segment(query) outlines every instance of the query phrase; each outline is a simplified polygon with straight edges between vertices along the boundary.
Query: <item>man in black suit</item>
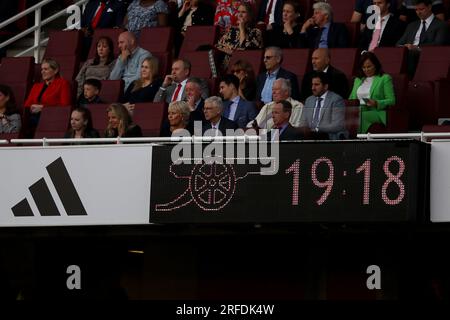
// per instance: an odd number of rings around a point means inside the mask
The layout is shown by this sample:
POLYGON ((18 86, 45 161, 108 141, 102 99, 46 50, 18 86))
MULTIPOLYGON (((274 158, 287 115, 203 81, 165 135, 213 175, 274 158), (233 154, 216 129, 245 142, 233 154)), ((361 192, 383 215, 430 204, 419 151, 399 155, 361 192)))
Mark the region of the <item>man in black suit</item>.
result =
POLYGON ((111 28, 118 27, 122 26, 123 22, 126 12, 123 1, 117 0, 90 0, 87 4, 81 18, 81 27, 85 34, 86 35, 92 35, 93 30, 103 28, 111 28))
POLYGON ((317 48, 345 48, 349 46, 349 38, 348 31, 345 25, 341 23, 336 23, 332 21, 332 8, 328 3, 322 2, 318 2, 313 5, 314 12, 312 18, 308 19, 303 25, 300 34, 300 41, 301 47, 314 49, 317 48))
MULTIPOLYGON (((206 136, 223 136, 227 135, 227 130, 233 130, 233 136, 234 134, 234 130, 238 129, 238 125, 234 122, 222 116, 223 108, 222 98, 216 96, 212 96, 205 100, 204 111, 205 120, 203 123, 202 134, 206 136)), ((197 130, 195 130, 193 134, 197 135, 197 130)))
POLYGON ((360 41, 360 49, 372 51, 377 47, 394 47, 405 31, 406 24, 390 14, 390 2, 387 0, 373 0, 373 4, 377 6, 380 10, 379 17, 374 21, 368 20, 367 26, 361 36, 360 41))
POLYGON ((258 24, 265 24, 268 29, 270 29, 273 23, 283 26, 282 18, 283 4, 284 0, 262 0, 261 5, 260 3, 257 21, 258 24))
POLYGON ((295 74, 282 68, 281 66, 282 60, 282 50, 277 47, 269 47, 265 49, 264 58, 264 63, 266 68, 266 72, 259 74, 257 78, 257 86, 256 101, 262 101, 263 105, 268 103, 272 101, 272 90, 273 84, 276 79, 282 78, 290 80, 291 86, 291 97, 296 100, 300 99, 299 98, 299 87, 297 77, 295 74))
POLYGON ((274 105, 272 112, 272 117, 274 125, 272 129, 267 133, 267 140, 272 141, 278 141, 301 140, 301 133, 288 122, 291 116, 292 108, 291 103, 285 100, 283 100, 274 105))
POLYGON ((330 63, 331 58, 330 53, 328 49, 321 48, 315 50, 312 55, 312 61, 313 71, 309 72, 305 74, 302 81, 300 101, 305 101, 308 97, 312 95, 312 90, 311 86, 312 80, 312 76, 317 72, 322 72, 326 73, 329 80, 329 90, 333 91, 345 99, 349 96, 350 92, 349 89, 349 85, 347 77, 343 72, 333 67, 330 63))

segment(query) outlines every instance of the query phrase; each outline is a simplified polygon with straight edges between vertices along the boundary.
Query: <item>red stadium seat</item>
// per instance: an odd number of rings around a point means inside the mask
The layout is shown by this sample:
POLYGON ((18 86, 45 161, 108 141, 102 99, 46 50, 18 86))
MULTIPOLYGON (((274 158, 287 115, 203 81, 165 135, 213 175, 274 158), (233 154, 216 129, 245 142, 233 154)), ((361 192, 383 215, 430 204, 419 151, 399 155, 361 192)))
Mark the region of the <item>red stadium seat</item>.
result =
POLYGON ((283 58, 282 67, 285 69, 290 71, 299 76, 303 76, 305 73, 309 71, 310 61, 311 61, 310 57, 311 53, 309 49, 283 49, 283 58))
POLYGON ((432 81, 441 79, 446 78, 448 73, 448 69, 450 65, 450 46, 427 46, 421 48, 420 56, 415 75, 413 81, 432 81))
POLYGON ((241 60, 245 60, 251 64, 254 71, 255 75, 258 75, 262 70, 262 63, 264 51, 262 50, 246 50, 244 51, 235 51, 232 56, 230 60, 228 68, 228 72, 231 73, 231 68, 236 61, 241 60))
POLYGON ((345 25, 347 29, 349 37, 349 46, 352 47, 357 47, 359 43, 360 31, 360 23, 357 23, 345 22, 345 25))
POLYGON ((406 102, 406 105, 411 115, 411 121, 410 130, 419 130, 426 124, 436 124, 438 119, 435 96, 435 84, 431 81, 423 81, 421 82, 411 81, 408 86, 406 102))
POLYGON ((195 51, 201 46, 213 46, 217 41, 218 29, 214 26, 191 26, 187 28, 187 29, 183 43, 181 47, 179 57, 183 58, 185 53, 195 51))
MULTIPOLYGON (((72 81, 77 75, 79 71, 80 59, 79 55, 71 55, 73 56, 67 55, 69 56, 56 56, 51 58, 53 58, 59 63, 60 67, 60 75, 65 79, 69 81, 72 81)), ((39 71, 38 75, 39 81, 41 80, 40 69, 40 65, 37 65, 39 71)))
POLYGON ((105 132, 108 124, 107 115, 107 111, 106 111, 109 105, 110 104, 90 104, 89 107, 90 112, 91 110, 92 119, 92 123, 94 128, 97 129, 101 137, 104 137, 105 132))
POLYGON ((62 138, 67 130, 69 125, 70 114, 71 106, 59 106, 57 107, 47 107, 42 109, 40 119, 37 127, 35 133, 34 138, 38 139, 46 137, 47 138, 62 138))
POLYGON ((313 9, 312 9, 314 1, 312 0, 299 0, 298 2, 300 9, 300 20, 303 22, 307 19, 311 17, 313 12, 312 13, 313 9))
POLYGON ((354 5, 355 1, 349 0, 328 0, 327 2, 331 5, 333 13, 333 21, 336 22, 340 22, 344 23, 350 21, 354 10, 354 5))
POLYGON ((359 61, 359 50, 355 48, 333 48, 329 49, 331 57, 331 64, 335 67, 345 73, 350 80, 355 71, 359 61))
POLYGON ((95 55, 96 47, 96 43, 97 43, 99 38, 103 36, 107 36, 107 37, 111 38, 112 41, 114 45, 114 54, 115 58, 119 54, 118 41, 119 34, 125 31, 125 30, 120 28, 116 28, 108 29, 110 28, 107 28, 103 29, 97 29, 94 31, 92 43, 90 49, 88 56, 88 58, 93 58, 95 55))
POLYGON ((139 41, 139 45, 153 54, 155 52, 168 52, 172 50, 173 44, 173 37, 174 31, 172 27, 146 27, 141 30, 139 41))
POLYGON ((133 114, 133 118, 134 122, 140 126, 142 130, 143 136, 160 136, 161 127, 164 119, 166 119, 167 115, 167 108, 164 103, 137 103, 134 110, 133 114))
POLYGON ((16 101, 17 107, 21 110, 24 102, 29 91, 30 90, 34 75, 34 61, 32 57, 19 57, 15 58, 11 57, 6 57, 2 59, 0 66, 0 83, 7 85, 11 88, 14 94, 16 101))
POLYGON ((212 76, 212 74, 209 62, 209 55, 207 51, 199 51, 195 52, 187 52, 184 54, 184 58, 191 62, 191 76, 203 78, 208 79, 212 76))
POLYGON ((53 58, 60 56, 72 56, 76 55, 79 56, 81 52, 82 40, 82 33, 80 30, 60 31, 52 30, 49 34, 49 40, 46 48, 44 57, 53 58))
POLYGON ((158 71, 159 76, 163 78, 170 72, 171 68, 172 60, 172 56, 171 52, 151 52, 153 56, 157 58, 159 63, 159 73, 158 71))
POLYGON ((102 86, 102 87, 99 95, 103 103, 112 103, 119 102, 121 98, 124 91, 124 84, 123 80, 101 80, 102 86))
POLYGON ((406 56, 408 50, 404 47, 377 47, 374 52, 380 61, 384 71, 390 75, 401 74, 406 73, 406 56))
POLYGON ((360 112, 359 101, 357 100, 345 100, 345 121, 346 129, 348 130, 350 139, 355 138, 356 138, 360 124, 360 112))

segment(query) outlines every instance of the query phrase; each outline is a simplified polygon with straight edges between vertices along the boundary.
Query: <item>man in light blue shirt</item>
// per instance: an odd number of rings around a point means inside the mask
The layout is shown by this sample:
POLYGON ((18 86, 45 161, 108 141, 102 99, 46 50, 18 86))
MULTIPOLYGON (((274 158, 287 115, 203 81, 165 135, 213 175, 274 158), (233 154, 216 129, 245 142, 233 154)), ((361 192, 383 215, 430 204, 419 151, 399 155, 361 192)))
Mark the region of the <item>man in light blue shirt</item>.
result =
POLYGON ((125 91, 132 82, 140 78, 140 71, 143 60, 151 55, 151 53, 137 45, 137 40, 133 33, 127 31, 120 34, 118 40, 118 46, 121 52, 109 77, 110 80, 124 80, 125 85, 124 89, 125 91))

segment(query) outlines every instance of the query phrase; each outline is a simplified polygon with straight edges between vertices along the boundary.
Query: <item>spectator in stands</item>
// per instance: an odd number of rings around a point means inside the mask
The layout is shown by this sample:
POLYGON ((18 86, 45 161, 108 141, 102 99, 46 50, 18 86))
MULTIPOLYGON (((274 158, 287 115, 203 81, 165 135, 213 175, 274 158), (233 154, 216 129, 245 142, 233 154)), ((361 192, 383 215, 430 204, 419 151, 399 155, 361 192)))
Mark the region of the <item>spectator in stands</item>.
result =
POLYGON ((91 113, 89 109, 82 107, 77 107, 72 111, 70 121, 70 129, 65 133, 64 138, 99 138, 100 136, 97 130, 93 128, 92 119, 91 113))
POLYGON ((313 16, 304 23, 301 29, 300 38, 301 47, 308 48, 344 48, 349 46, 349 37, 348 32, 344 24, 332 22, 333 15, 331 6, 327 3, 323 2, 318 2, 313 5, 314 12, 313 16))
POLYGON ((142 63, 140 74, 141 73, 140 79, 136 80, 129 86, 124 95, 123 100, 125 106, 129 111, 133 111, 135 103, 153 102, 155 96, 158 90, 162 83, 162 80, 158 76, 158 62, 157 58, 153 57, 146 57, 142 63))
POLYGON ((81 17, 81 30, 84 32, 85 36, 92 36, 94 29, 113 28, 122 26, 126 8, 124 6, 123 1, 117 0, 90 0, 86 5, 85 9, 81 17))
POLYGON ((343 98, 328 89, 329 84, 327 75, 322 72, 318 72, 312 76, 312 91, 313 95, 307 98, 300 122, 301 129, 305 138, 320 139, 327 139, 336 140, 348 137, 348 133, 345 128, 345 106, 343 98))
POLYGON ((284 2, 282 14, 282 25, 274 24, 272 26, 272 30, 267 31, 266 36, 266 40, 265 42, 266 46, 274 46, 282 48, 296 48, 300 47, 300 30, 301 26, 297 23, 300 16, 300 9, 298 3, 292 0, 288 0, 284 2))
POLYGON ((254 0, 216 0, 216 10, 214 18, 214 25, 217 25, 220 29, 220 34, 223 34, 229 27, 234 26, 238 26, 238 10, 239 6, 243 3, 247 3, 253 6, 254 0))
POLYGON ((176 101, 169 104, 168 111, 168 125, 163 127, 161 134, 162 137, 170 137, 176 130, 187 129, 192 135, 192 129, 189 125, 190 121, 190 117, 191 111, 188 105, 185 101, 176 101))
POLYGON ((102 85, 100 80, 94 79, 88 79, 84 82, 83 89, 84 87, 83 92, 79 97, 77 102, 78 106, 88 108, 89 104, 95 104, 102 103, 101 98, 100 100, 99 94, 101 90, 102 85))
MULTIPOLYGON (((169 103, 171 102, 185 100, 186 98, 186 94, 185 89, 187 81, 191 71, 191 64, 188 60, 184 59, 178 59, 173 62, 172 66, 172 70, 170 75, 166 75, 161 87, 159 89, 154 98, 154 102, 164 102, 169 103)), ((208 90, 206 84, 202 84, 202 92, 201 96, 205 99, 208 95, 208 90)))
POLYGON ((13 92, 10 87, 0 84, 0 133, 19 133, 21 128, 21 117, 18 110, 16 108, 15 98, 13 92))
POLYGON ((208 136, 223 136, 227 135, 227 130, 234 130, 238 129, 238 125, 234 122, 222 116, 223 110, 223 106, 222 99, 216 96, 212 96, 205 100, 204 112, 205 120, 203 123, 203 127, 202 134, 208 136))
POLYGON ((276 79, 282 78, 289 79, 291 84, 291 95, 293 99, 299 99, 299 90, 297 76, 291 72, 286 70, 281 67, 281 64, 283 59, 282 50, 277 47, 269 47, 265 49, 264 58, 264 63, 266 70, 266 72, 259 74, 257 80, 257 87, 256 100, 261 101, 266 104, 272 101, 272 87, 276 79))
POLYGON ((167 4, 162 0, 135 0, 128 6, 127 13, 125 19, 124 24, 128 31, 134 33, 136 37, 139 37, 140 32, 142 28, 146 27, 167 26, 167 16, 169 12, 167 4))
POLYGON ((312 76, 316 74, 317 71, 326 73, 328 77, 329 85, 329 90, 334 92, 343 97, 347 97, 350 91, 347 76, 341 71, 337 69, 330 64, 331 60, 330 52, 328 49, 320 48, 314 51, 312 55, 312 63, 313 71, 306 73, 303 78, 302 82, 301 95, 300 100, 305 101, 308 97, 312 95, 312 88, 311 86, 312 76))
POLYGON ((238 95, 239 85, 239 79, 235 75, 229 74, 230 75, 225 75, 220 83, 220 93, 225 101, 224 100, 223 107, 224 105, 223 116, 237 123, 240 128, 245 128, 247 124, 255 118, 257 114, 257 111, 253 102, 250 102, 243 99, 238 95))
POLYGON ((120 54, 117 59, 109 78, 111 80, 118 80, 123 79, 125 84, 125 91, 127 90, 129 85, 135 80, 139 79, 140 75, 140 69, 142 65, 143 60, 147 57, 151 56, 151 53, 144 49, 138 46, 136 38, 133 33, 127 31, 119 34, 118 45, 120 50, 120 54))
POLYGON ((238 27, 230 27, 227 31, 221 38, 216 46, 218 50, 224 53, 223 67, 225 71, 228 66, 229 60, 233 52, 237 50, 256 49, 262 48, 263 43, 262 38, 262 34, 260 30, 253 27, 253 18, 252 9, 250 5, 244 3, 239 6, 238 27))
POLYGON ((43 108, 49 106, 66 106, 71 105, 71 92, 70 85, 68 81, 60 77, 59 72, 60 68, 58 63, 55 59, 47 58, 41 62, 41 68, 42 82, 34 84, 24 104, 27 113, 30 113, 29 118, 29 130, 26 134, 26 136, 32 136, 32 134, 39 121, 40 115, 43 108))
POLYGON ((133 123, 132 119, 130 114, 125 106, 119 103, 112 103, 107 109, 108 125, 106 130, 105 137, 109 138, 122 137, 142 137, 142 130, 137 124, 133 123))
POLYGON ((86 79, 93 79, 104 80, 108 79, 113 68, 115 64, 114 57, 114 48, 112 40, 108 37, 100 37, 96 45, 97 50, 96 50, 94 59, 88 59, 84 64, 80 70, 75 80, 77 81, 78 85, 77 96, 80 96, 83 92, 83 85, 86 79))
POLYGON ((260 4, 257 21, 261 25, 265 25, 267 30, 271 30, 274 24, 279 25, 283 25, 282 13, 283 9, 283 0, 263 0, 260 4))
MULTIPOLYGON (((374 10, 370 10, 367 12, 369 7, 372 5, 376 5, 374 0, 355 0, 355 7, 350 22, 355 23, 361 23, 361 30, 365 29, 366 24, 368 18, 374 14, 374 10)), ((396 0, 387 0, 389 7, 389 11, 393 16, 397 11, 398 5, 396 0)))
MULTIPOLYGON (((399 19, 407 23, 410 23, 419 19, 416 9, 417 1, 411 0, 404 0, 400 8, 400 14, 399 19)), ((432 13, 440 20, 445 21, 445 10, 444 5, 442 0, 430 0, 432 8, 432 13)))
POLYGON ((273 128, 268 132, 267 141, 281 141, 300 140, 302 137, 298 129, 294 128, 289 122, 291 116, 292 110, 292 106, 290 102, 285 100, 283 100, 274 105, 272 112, 273 128))
POLYGON ((201 121, 205 120, 203 111, 204 107, 204 101, 205 101, 202 97, 202 89, 203 81, 199 78, 193 77, 188 79, 185 90, 186 94, 184 101, 186 101, 191 113, 190 118, 191 126, 194 121, 201 121))
POLYGON ((374 27, 376 28, 365 28, 360 38, 360 49, 372 51, 378 47, 394 47, 403 34, 406 27, 405 23, 401 21, 390 13, 390 2, 387 0, 373 0, 373 4, 377 6, 380 10, 380 14, 374 27))
POLYGON ((248 101, 254 101, 256 94, 256 81, 254 71, 251 64, 244 60, 238 60, 232 65, 231 72, 236 76, 237 76, 240 82, 239 89, 239 96, 248 101))
POLYGON ((295 99, 291 98, 291 84, 289 80, 284 78, 280 78, 274 81, 272 91, 273 101, 270 102, 264 105, 255 119, 255 120, 248 123, 247 127, 257 128, 270 130, 273 126, 272 110, 274 105, 282 100, 286 100, 290 102, 292 106, 292 113, 290 119, 290 123, 295 127, 299 126, 303 108, 303 104, 295 99))
POLYGON ((392 79, 390 75, 384 73, 381 64, 376 55, 370 52, 366 52, 362 56, 359 64, 358 77, 355 79, 351 95, 349 99, 359 99, 361 107, 361 118, 360 133, 366 133, 372 124, 379 123, 386 125, 386 109, 396 103, 392 79))

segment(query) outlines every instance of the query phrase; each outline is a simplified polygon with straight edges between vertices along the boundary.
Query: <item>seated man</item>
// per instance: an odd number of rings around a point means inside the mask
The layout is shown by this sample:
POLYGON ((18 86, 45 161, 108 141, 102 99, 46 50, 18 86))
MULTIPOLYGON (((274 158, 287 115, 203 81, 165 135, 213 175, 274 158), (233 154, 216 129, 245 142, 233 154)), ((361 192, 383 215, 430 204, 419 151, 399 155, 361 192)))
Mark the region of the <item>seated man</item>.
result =
POLYGON ((79 97, 77 103, 79 107, 83 107, 88 108, 89 104, 93 104, 102 103, 101 99, 100 99, 99 95, 102 85, 100 80, 94 79, 88 79, 84 82, 83 87, 83 92, 79 97))
POLYGON ((189 106, 190 112, 190 125, 193 125, 193 121, 205 121, 204 113, 203 108, 204 110, 204 101, 205 101, 202 97, 202 90, 201 92, 203 82, 200 78, 192 77, 187 80, 185 91, 186 92, 186 96, 185 100, 189 106))
POLYGON ((322 2, 318 2, 313 5, 314 12, 313 17, 309 19, 303 24, 300 35, 300 42, 302 47, 314 49, 317 48, 345 48, 349 46, 349 36, 345 25, 341 23, 336 23, 332 21, 332 8, 328 3, 322 2))
POLYGON ((290 81, 281 77, 280 79, 275 80, 272 90, 273 101, 266 104, 262 108, 257 116, 254 121, 250 121, 247 125, 247 128, 257 128, 270 130, 273 126, 272 110, 274 105, 282 100, 286 100, 291 103, 292 107, 292 112, 289 123, 295 127, 299 126, 302 112, 303 108, 303 104, 300 102, 291 98, 291 90, 290 81))
MULTIPOLYGON (((238 125, 234 122, 222 116, 223 108, 223 104, 221 98, 216 96, 212 96, 205 100, 204 112, 205 120, 203 123, 202 134, 206 136, 224 136, 227 134, 226 130, 234 130, 238 129, 238 125)), ((193 134, 197 135, 196 130, 193 134)))
POLYGON ((230 74, 225 76, 220 83, 220 93, 225 101, 224 104, 224 109, 223 116, 237 123, 240 128, 245 128, 248 122, 252 121, 256 117, 257 113, 255 106, 253 102, 247 101, 241 98, 238 93, 239 87, 239 79, 234 75, 230 74))
POLYGON ((281 141, 296 140, 300 140, 301 138, 300 132, 289 123, 290 115, 291 117, 292 107, 291 103, 285 100, 282 100, 274 105, 272 112, 272 117, 274 125, 271 131, 268 132, 267 141, 281 141))
POLYGON ((328 90, 329 83, 327 75, 322 72, 317 72, 312 78, 312 91, 313 95, 308 98, 305 103, 305 107, 300 122, 300 126, 303 132, 305 138, 338 140, 339 139, 346 138, 348 135, 345 128, 345 106, 343 98, 333 92, 328 90))
POLYGON ((140 69, 145 58, 151 56, 151 53, 144 49, 138 46, 137 40, 133 33, 127 31, 120 34, 118 40, 118 46, 120 50, 120 54, 109 77, 110 80, 118 80, 123 79, 125 84, 124 91, 125 92, 130 84, 134 81, 140 79, 140 69))

